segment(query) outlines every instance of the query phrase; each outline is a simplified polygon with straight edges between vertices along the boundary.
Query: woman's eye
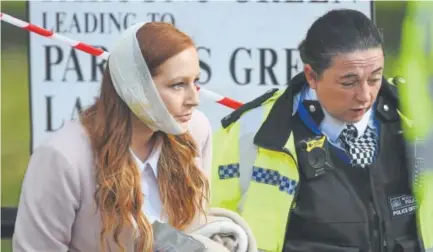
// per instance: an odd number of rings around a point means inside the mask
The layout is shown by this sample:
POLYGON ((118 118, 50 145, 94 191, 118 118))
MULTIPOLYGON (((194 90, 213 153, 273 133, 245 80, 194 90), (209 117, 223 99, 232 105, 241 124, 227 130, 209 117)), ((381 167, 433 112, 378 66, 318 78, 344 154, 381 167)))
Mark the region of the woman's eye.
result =
POLYGON ((173 84, 171 87, 175 89, 181 89, 184 85, 184 83, 175 83, 177 84, 173 84))

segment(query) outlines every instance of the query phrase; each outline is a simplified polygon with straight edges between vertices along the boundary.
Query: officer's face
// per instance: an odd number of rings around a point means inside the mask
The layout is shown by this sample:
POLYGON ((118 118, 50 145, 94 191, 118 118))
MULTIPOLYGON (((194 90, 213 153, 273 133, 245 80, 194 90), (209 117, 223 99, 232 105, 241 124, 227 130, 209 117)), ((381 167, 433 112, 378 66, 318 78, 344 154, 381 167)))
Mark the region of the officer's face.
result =
POLYGON ((333 57, 330 67, 329 66, 318 79, 309 65, 305 65, 305 73, 311 88, 315 89, 319 100, 323 108, 334 117, 342 121, 349 123, 354 123, 360 121, 364 115, 373 104, 380 88, 384 64, 384 58, 382 48, 376 48, 338 55, 333 57))

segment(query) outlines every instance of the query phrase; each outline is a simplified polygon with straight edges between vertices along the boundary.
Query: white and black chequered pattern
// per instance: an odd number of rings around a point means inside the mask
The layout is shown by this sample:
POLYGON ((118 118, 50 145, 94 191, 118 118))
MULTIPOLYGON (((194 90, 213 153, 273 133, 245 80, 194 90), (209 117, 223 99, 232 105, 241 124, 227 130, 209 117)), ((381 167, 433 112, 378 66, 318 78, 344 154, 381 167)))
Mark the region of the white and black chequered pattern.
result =
POLYGON ((285 176, 283 176, 277 171, 254 166, 253 168, 253 172, 252 176, 255 181, 259 183, 263 183, 275 186, 278 186, 279 190, 287 193, 291 195, 295 193, 297 182, 285 176))
POLYGON ((340 136, 340 140, 344 148, 349 155, 351 159, 351 165, 358 165, 364 167, 372 163, 374 159, 376 153, 377 145, 377 137, 374 130, 368 126, 365 132, 361 137, 357 138, 357 130, 355 126, 348 124, 342 132, 340 136))
POLYGON ((236 178, 240 176, 239 171, 239 164, 230 164, 226 165, 223 165, 219 166, 219 175, 220 179, 223 179, 236 178))

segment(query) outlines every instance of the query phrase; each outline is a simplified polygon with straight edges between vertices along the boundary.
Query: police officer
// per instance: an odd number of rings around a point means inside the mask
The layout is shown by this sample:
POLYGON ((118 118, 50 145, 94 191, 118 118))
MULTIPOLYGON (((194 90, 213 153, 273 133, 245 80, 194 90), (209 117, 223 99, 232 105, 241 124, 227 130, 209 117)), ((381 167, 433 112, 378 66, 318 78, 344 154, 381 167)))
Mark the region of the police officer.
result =
MULTIPOLYGON (((425 225, 420 230, 416 220, 416 202, 413 196, 410 175, 411 164, 405 154, 405 142, 402 132, 407 122, 399 110, 399 101, 395 86, 383 77, 384 55, 381 37, 373 22, 360 12, 352 10, 333 10, 320 17, 313 23, 299 49, 305 70, 293 78, 286 90, 272 90, 245 105, 222 120, 222 128, 215 133, 212 178, 212 205, 237 211, 249 224, 256 238, 260 250, 272 252, 337 252, 342 251, 407 252, 424 251, 422 244, 423 237, 432 235, 432 226, 425 225)), ((424 216, 419 216, 421 223, 424 216)))

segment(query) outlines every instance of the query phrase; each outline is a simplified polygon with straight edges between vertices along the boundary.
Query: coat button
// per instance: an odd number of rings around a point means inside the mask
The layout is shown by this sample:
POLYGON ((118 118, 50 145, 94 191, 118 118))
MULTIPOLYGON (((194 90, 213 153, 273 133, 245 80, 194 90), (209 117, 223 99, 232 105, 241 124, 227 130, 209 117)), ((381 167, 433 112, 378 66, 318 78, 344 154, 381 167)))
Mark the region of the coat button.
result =
POLYGON ((314 105, 310 105, 309 108, 310 112, 314 113, 316 110, 316 109, 314 105))
POLYGON ((386 103, 383 107, 384 111, 388 112, 389 111, 389 107, 386 103))

